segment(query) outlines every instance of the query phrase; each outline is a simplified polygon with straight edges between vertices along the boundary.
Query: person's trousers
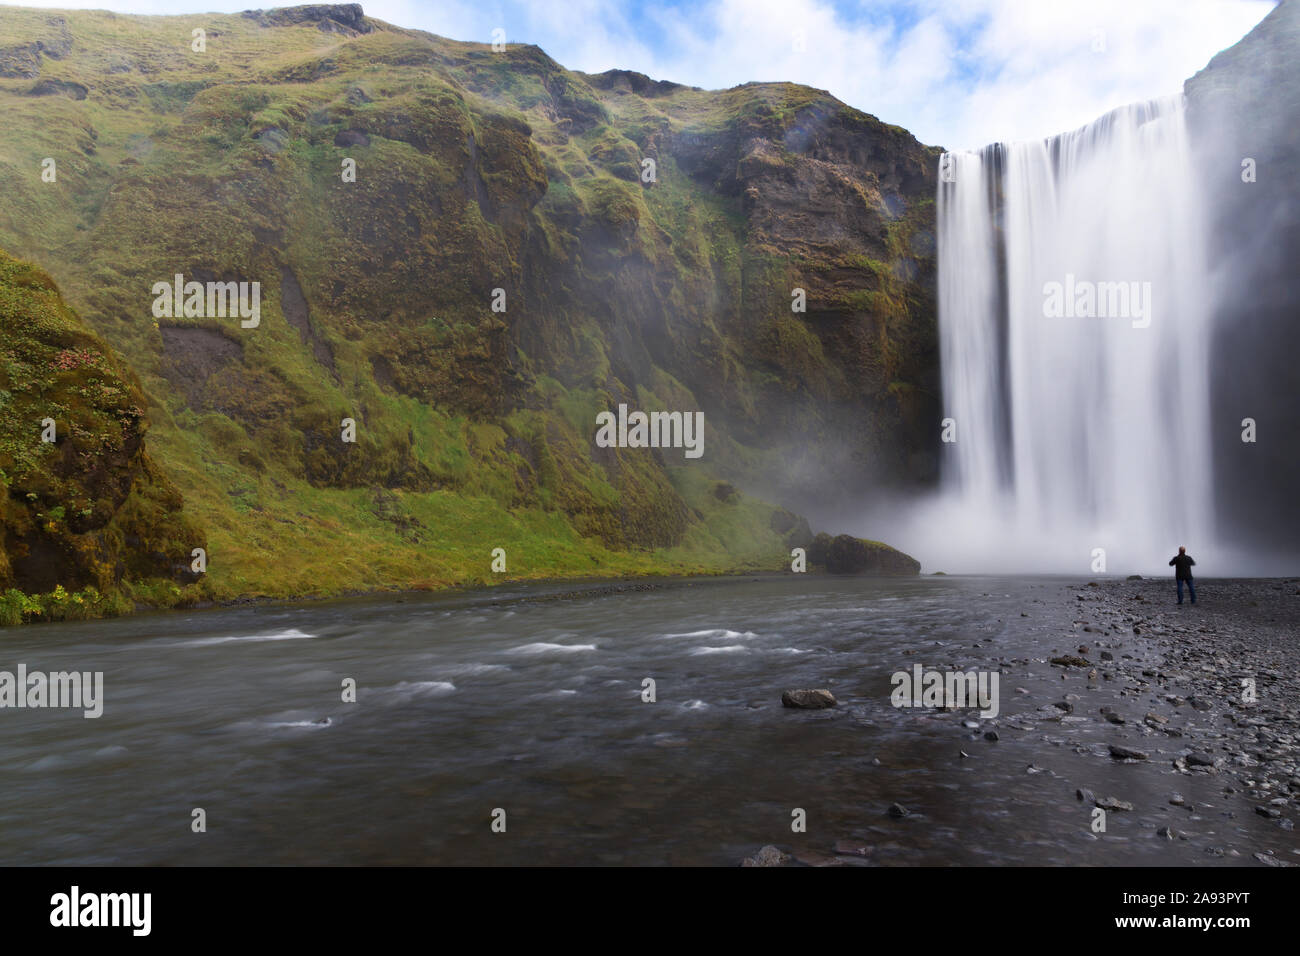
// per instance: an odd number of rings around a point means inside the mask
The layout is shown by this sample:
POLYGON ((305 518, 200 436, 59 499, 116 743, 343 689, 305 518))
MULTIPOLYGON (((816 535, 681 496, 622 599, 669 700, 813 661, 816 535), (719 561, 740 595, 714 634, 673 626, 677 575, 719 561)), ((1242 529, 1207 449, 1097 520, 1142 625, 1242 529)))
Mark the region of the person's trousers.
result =
POLYGON ((1191 603, 1196 603, 1196 595, 1192 579, 1185 580, 1180 578, 1177 582, 1178 603, 1183 604, 1183 587, 1185 583, 1190 593, 1191 603))

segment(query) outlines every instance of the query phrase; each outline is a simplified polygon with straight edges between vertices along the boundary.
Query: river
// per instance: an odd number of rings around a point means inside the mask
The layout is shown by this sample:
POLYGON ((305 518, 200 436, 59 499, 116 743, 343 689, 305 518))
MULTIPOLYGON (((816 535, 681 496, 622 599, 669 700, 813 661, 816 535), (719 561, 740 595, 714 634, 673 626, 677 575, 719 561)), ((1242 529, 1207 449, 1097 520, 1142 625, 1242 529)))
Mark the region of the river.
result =
MULTIPOLYGON (((1171 780, 1168 759, 1125 765, 1105 756, 1109 726, 1102 720, 1042 724, 1041 705, 1062 695, 1062 671, 1041 661, 1071 644, 1066 579, 951 577, 871 580, 804 575, 669 582, 655 588, 554 599, 555 585, 512 585, 469 595, 419 595, 218 609, 6 630, 0 669, 103 671, 104 715, 87 720, 79 710, 0 709, 0 863, 9 864, 735 864, 766 843, 827 854, 838 840, 872 846, 871 863, 1171 864, 1205 862, 1204 842, 1154 839, 1172 789, 1207 807, 1192 825, 1205 839, 1246 848, 1277 839, 1266 821, 1216 811, 1221 788, 1205 774, 1171 780), (1001 667, 1001 716, 981 722, 972 714, 892 707, 890 675, 919 663, 927 667, 1001 667), (1134 813, 1111 813, 1108 833, 1092 834, 1090 812, 1074 796, 1079 786, 1135 803, 1134 813), (783 689, 829 687, 841 703, 823 712, 782 708, 783 689), (806 811, 807 833, 791 832, 793 809, 806 811), (656 680, 656 701, 641 700, 645 677, 656 680), (206 832, 192 832, 193 809, 206 813, 206 832), (346 677, 357 683, 356 703, 342 700, 346 677), (505 833, 490 828, 497 807, 505 811, 505 833), (901 820, 886 812, 896 802, 912 812, 901 820)), ((1117 684, 1097 693, 1124 706, 1117 684)))

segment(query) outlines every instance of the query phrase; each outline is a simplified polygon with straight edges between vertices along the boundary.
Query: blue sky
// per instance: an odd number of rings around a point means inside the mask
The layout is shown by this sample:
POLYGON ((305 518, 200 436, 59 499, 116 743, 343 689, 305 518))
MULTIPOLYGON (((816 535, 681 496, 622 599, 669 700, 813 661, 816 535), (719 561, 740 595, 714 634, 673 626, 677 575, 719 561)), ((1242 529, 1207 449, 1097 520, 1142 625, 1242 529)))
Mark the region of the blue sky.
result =
MULTIPOLYGON (((754 80, 791 80, 828 90, 849 104, 912 131, 923 143, 968 149, 991 141, 1036 138, 1075 128, 1124 103, 1175 92, 1218 51, 1236 42, 1274 7, 1272 0, 805 0, 372 0, 362 3, 369 16, 458 39, 490 42, 493 29, 504 28, 508 42, 535 42, 566 67, 594 72, 616 67, 706 88, 723 88, 754 80)), ((249 0, 110 0, 81 4, 64 0, 28 0, 25 6, 103 8, 125 13, 235 12, 256 5, 249 0)))

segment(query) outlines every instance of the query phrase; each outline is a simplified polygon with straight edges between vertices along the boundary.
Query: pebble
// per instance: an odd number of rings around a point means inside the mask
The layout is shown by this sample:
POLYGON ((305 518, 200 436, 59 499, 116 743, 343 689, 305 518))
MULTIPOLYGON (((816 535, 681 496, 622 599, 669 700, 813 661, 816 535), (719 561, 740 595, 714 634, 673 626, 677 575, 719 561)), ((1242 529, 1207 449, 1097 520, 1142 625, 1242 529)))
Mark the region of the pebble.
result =
POLYGON ((1145 752, 1115 744, 1110 744, 1109 749, 1110 755, 1115 759, 1119 759, 1145 761, 1149 759, 1149 755, 1145 752))
POLYGON ((837 854, 860 857, 866 857, 872 854, 874 847, 855 843, 845 840, 837 840, 833 847, 833 852, 837 854))
POLYGON ((1119 799, 1113 796, 1106 798, 1094 800, 1095 806, 1104 810, 1117 811, 1133 811, 1133 804, 1119 799))

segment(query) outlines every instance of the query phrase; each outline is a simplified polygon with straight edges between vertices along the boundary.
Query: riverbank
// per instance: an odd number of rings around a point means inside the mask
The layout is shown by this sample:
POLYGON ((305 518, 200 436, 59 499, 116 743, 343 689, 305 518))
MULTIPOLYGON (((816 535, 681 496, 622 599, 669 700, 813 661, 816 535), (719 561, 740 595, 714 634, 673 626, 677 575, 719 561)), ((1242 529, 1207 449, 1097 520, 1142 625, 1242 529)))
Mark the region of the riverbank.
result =
POLYGON ((261 590, 250 593, 229 593, 228 589, 210 586, 206 581, 184 587, 159 581, 125 582, 116 590, 101 592, 91 586, 82 591, 69 591, 61 585, 49 592, 30 594, 14 587, 0 592, 0 628, 43 623, 112 619, 146 614, 242 607, 267 607, 372 597, 399 600, 415 594, 468 594, 530 583, 544 587, 589 582, 667 580, 783 573, 780 553, 765 562, 742 562, 730 567, 718 565, 658 564, 649 559, 626 566, 615 563, 602 575, 594 576, 591 569, 574 569, 568 573, 559 568, 547 568, 534 576, 511 574, 474 574, 455 581, 396 581, 352 588, 333 587, 302 591, 261 590))
POLYGON ((1176 604, 1172 580, 1114 582, 1075 595, 1083 615, 1107 631, 1106 642, 1122 649, 1124 631, 1161 657, 1154 673, 1134 656, 1121 653, 1102 663, 1102 675, 1131 684, 1133 704, 1151 703, 1133 737, 1150 737, 1162 748, 1180 751, 1171 763, 1178 774, 1204 774, 1221 779, 1224 793, 1240 795, 1257 813, 1275 821, 1282 831, 1292 832, 1300 795, 1300 648, 1297 644, 1297 625, 1300 621, 1300 580, 1253 580, 1207 579, 1198 582, 1198 603, 1176 604))
MULTIPOLYGON (((586 568, 565 574, 552 567, 524 577, 503 572, 472 576, 452 583, 430 583, 335 590, 299 594, 261 593, 214 598, 205 582, 186 589, 156 585, 142 590, 128 585, 127 591, 102 594, 92 587, 83 592, 68 592, 61 586, 47 595, 29 595, 14 588, 0 593, 0 627, 34 623, 102 619, 168 611, 287 605, 359 598, 383 598, 399 602, 414 594, 468 595, 523 586, 545 589, 576 585, 570 596, 593 596, 590 586, 610 588, 609 594, 655 588, 657 582, 752 576, 783 576, 794 573, 787 555, 777 550, 763 560, 744 561, 729 565, 647 564, 627 568, 614 564, 605 575, 594 575, 586 568), (148 600, 130 600, 130 593, 148 596, 148 600)), ((871 577, 910 577, 919 574, 920 562, 885 543, 843 535, 833 537, 823 533, 811 538, 799 573, 871 577)))
MULTIPOLYGON (((790 571, 764 569, 696 570, 679 573, 631 573, 621 576, 593 577, 587 575, 568 577, 509 578, 433 588, 388 588, 360 589, 338 593, 288 596, 259 595, 217 600, 203 600, 164 606, 137 603, 133 608, 119 604, 99 614, 93 607, 81 607, 81 612, 47 619, 35 618, 22 621, 25 625, 161 616, 199 611, 215 611, 240 608, 268 609, 367 601, 401 603, 413 600, 445 599, 450 605, 483 603, 495 606, 522 601, 537 602, 611 596, 631 592, 653 591, 711 581, 750 578, 756 580, 789 577, 790 571)), ((80 605, 66 592, 57 599, 64 604, 80 605)), ((16 627, 19 622, 0 619, 0 627, 16 627)), ((808 574, 819 577, 830 573, 813 569, 808 574)))
MULTIPOLYGON (((1024 774, 1049 777, 1047 808, 1081 839, 1115 847, 1138 840, 1190 845, 1208 862, 1282 866, 1300 865, 1300 842, 1294 828, 1300 805, 1300 649, 1295 640, 1300 614, 1300 581, 1293 579, 1199 579, 1197 604, 1177 605, 1172 579, 1048 583, 995 629, 956 655, 920 638, 905 654, 937 667, 936 654, 956 658, 947 666, 1000 672, 1000 715, 982 721, 974 709, 931 710, 915 719, 927 724, 937 720, 951 728, 951 770, 977 768, 992 748, 1013 748, 1027 757, 1024 774), (1025 635, 1035 635, 1030 656, 1002 656, 998 652, 1013 635, 1023 648, 1025 635), (1105 830, 1096 830, 1096 809, 1103 809, 1105 830)), ((927 818, 926 800, 954 798, 938 788, 915 797, 916 802, 879 807, 882 823, 819 845, 765 847, 745 865, 848 865, 890 861, 906 843, 909 823, 927 818)), ((877 758, 866 773, 890 769, 877 758)), ((983 593, 990 600, 1013 596, 983 593)))

